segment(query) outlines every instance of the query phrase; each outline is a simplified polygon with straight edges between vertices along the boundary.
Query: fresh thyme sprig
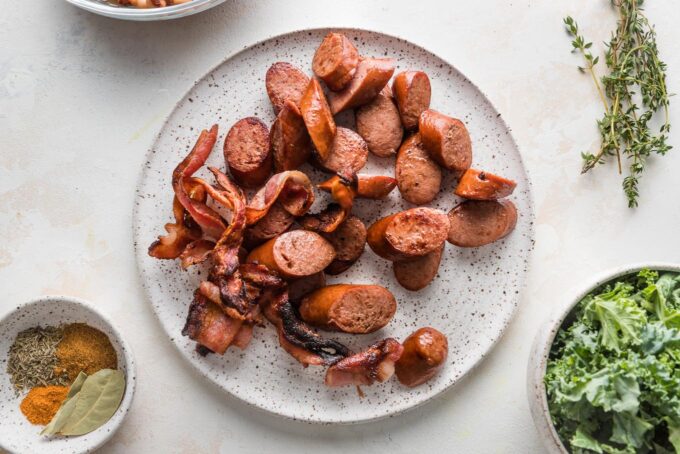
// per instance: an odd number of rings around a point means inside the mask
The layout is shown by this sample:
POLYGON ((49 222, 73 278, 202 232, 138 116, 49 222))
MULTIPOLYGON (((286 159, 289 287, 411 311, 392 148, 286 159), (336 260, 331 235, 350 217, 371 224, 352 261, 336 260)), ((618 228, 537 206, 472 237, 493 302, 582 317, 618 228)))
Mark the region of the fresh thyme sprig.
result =
POLYGON ((653 154, 664 155, 672 148, 667 143, 670 127, 668 110, 669 96, 666 86, 666 66, 659 58, 655 31, 641 11, 644 0, 611 0, 613 7, 617 10, 619 17, 617 28, 606 47, 605 58, 608 73, 599 80, 594 69, 600 59, 591 52, 592 43, 587 41, 579 32, 578 26, 572 17, 564 18, 564 24, 572 39, 572 52, 581 53, 586 65, 577 67, 582 72, 590 75, 595 85, 605 110, 604 116, 597 122, 601 137, 601 147, 596 153, 582 152, 583 164, 582 173, 586 173, 599 164, 604 164, 607 156, 616 156, 619 173, 622 173, 622 158, 626 158, 629 164, 628 174, 623 181, 623 188, 628 200, 629 207, 638 206, 638 184, 644 170, 647 158, 653 154), (657 135, 649 124, 654 120, 655 113, 662 109, 664 113, 664 121, 657 135))

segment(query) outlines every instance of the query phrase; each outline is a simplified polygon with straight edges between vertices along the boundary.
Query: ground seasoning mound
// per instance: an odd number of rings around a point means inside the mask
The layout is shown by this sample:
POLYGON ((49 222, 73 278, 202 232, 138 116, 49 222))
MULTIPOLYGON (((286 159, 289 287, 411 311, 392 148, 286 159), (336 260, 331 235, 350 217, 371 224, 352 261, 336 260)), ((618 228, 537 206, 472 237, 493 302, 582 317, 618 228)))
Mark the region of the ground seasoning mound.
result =
POLYGON ((56 385, 65 385, 71 382, 66 375, 55 371, 55 367, 58 362, 55 352, 58 344, 62 338, 63 332, 60 328, 52 327, 35 327, 20 332, 9 350, 7 370, 10 376, 10 380, 17 392, 37 386, 56 385))
POLYGON ((56 356, 59 362, 55 365, 54 372, 58 375, 65 373, 72 382, 81 371, 91 375, 102 369, 117 369, 117 355, 107 335, 100 331, 83 323, 75 323, 63 327, 63 336, 56 349, 56 356))
POLYGON ((69 388, 65 386, 40 386, 32 389, 21 402, 20 407, 21 411, 32 424, 41 425, 47 425, 54 416, 66 398, 69 388))

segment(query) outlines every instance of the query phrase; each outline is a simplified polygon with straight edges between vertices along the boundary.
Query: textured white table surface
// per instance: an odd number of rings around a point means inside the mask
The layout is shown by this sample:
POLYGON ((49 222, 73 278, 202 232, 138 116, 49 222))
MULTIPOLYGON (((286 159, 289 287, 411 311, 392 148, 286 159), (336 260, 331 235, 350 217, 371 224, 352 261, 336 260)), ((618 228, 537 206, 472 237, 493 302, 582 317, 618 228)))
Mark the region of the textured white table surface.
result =
MULTIPOLYGON (((302 453, 390 452, 543 453, 529 414, 525 389, 526 364, 534 332, 573 286, 608 267, 646 260, 680 261, 680 136, 676 130, 670 141, 677 147, 667 158, 651 160, 642 184, 641 208, 628 210, 613 166, 604 167, 587 176, 579 176, 579 151, 598 146, 594 119, 602 113, 590 81, 577 72, 561 22, 563 15, 575 14, 586 34, 596 43, 607 38, 614 19, 606 0, 382 1, 231 1, 197 16, 165 23, 126 23, 89 14, 57 0, 31 2, 2 0, 0 19, 0 241, 0 313, 43 294, 65 294, 88 298, 110 314, 132 344, 138 363, 138 389, 133 409, 123 426, 102 452, 227 453, 291 452, 302 453), (164 335, 141 291, 133 255, 131 221, 134 191, 146 151, 172 106, 197 78, 234 51, 271 36, 304 27, 356 26, 401 36, 433 51, 454 64, 487 94, 512 128, 533 181, 538 239, 528 283, 515 321, 487 359, 457 387, 427 405, 396 418, 360 426, 312 426, 276 418, 220 394, 186 365, 164 335)), ((669 91, 680 93, 680 9, 675 0, 649 0, 648 14, 657 27, 662 55, 669 65, 669 91)), ((672 124, 680 126, 680 110, 672 105, 672 124)))

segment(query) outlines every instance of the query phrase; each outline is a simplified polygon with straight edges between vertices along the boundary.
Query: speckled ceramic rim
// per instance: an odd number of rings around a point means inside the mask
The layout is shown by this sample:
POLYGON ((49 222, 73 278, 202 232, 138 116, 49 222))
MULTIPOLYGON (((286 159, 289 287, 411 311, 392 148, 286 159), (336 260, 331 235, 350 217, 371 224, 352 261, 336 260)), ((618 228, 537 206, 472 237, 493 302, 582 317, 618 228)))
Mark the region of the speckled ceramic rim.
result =
MULTIPOLYGON (((64 302, 76 305, 81 306, 86 310, 96 315, 111 331, 122 348, 124 361, 126 370, 126 389, 119 408, 112 418, 115 418, 119 411, 122 411, 121 417, 114 421, 108 432, 96 443, 81 450, 69 451, 73 454, 87 453, 99 448, 109 441, 111 437, 115 434, 122 424, 126 417, 133 401, 136 384, 136 375, 134 355, 129 345, 107 315, 90 303, 82 299, 75 297, 60 295, 47 295, 19 305, 3 315, 0 319, 0 328, 2 328, 13 315, 19 311, 25 310, 31 306, 35 306, 44 304, 48 302, 64 302)), ((0 448, 11 452, 9 448, 0 439, 0 448)), ((111 420, 104 425, 109 424, 111 420)))
POLYGON ((568 454, 557 433, 550 417, 546 390, 543 381, 547 365, 548 356, 555 337, 562 325, 564 320, 578 302, 590 292, 600 286, 620 277, 634 273, 645 268, 661 271, 680 272, 680 264, 661 262, 652 262, 621 266, 600 274, 586 285, 578 287, 578 291, 568 293, 573 296, 566 299, 566 305, 560 305, 547 322, 542 325, 534 340, 529 360, 527 375, 527 393, 532 416, 536 427, 547 450, 552 454, 568 454))
POLYGON ((74 5, 91 12, 108 17, 119 19, 137 21, 150 21, 174 19, 189 16, 207 10, 224 2, 226 0, 193 0, 190 2, 178 5, 159 8, 143 9, 127 7, 118 7, 105 4, 96 0, 65 0, 74 5))
MULTIPOLYGON (((374 33, 405 42, 435 56, 459 72, 487 101, 492 108, 499 113, 503 125, 507 131, 512 143, 518 151, 521 164, 527 177, 527 191, 531 212, 527 214, 530 228, 530 237, 534 238, 535 203, 532 188, 532 180, 522 158, 520 149, 512 133, 500 112, 484 92, 461 71, 447 60, 419 45, 407 39, 379 30, 352 27, 334 26, 307 28, 293 30, 285 33, 268 36, 229 55, 217 64, 212 67, 192 84, 182 97, 178 100, 166 116, 160 129, 147 152, 147 160, 152 153, 154 143, 159 139, 164 126, 172 114, 189 95, 191 91, 195 86, 229 60, 250 48, 258 46, 267 41, 303 32, 336 31, 374 33)), ((390 413, 380 415, 370 418, 357 419, 351 421, 319 420, 292 417, 286 414, 263 408, 230 393, 228 395, 252 407, 269 414, 273 414, 290 420, 316 424, 356 424, 372 422, 395 416, 419 407, 429 402, 436 397, 451 390, 456 384, 461 382, 467 375, 478 367, 481 362, 495 346, 506 331, 510 323, 514 318, 521 299, 526 290, 528 278, 524 278, 514 309, 503 323, 503 327, 495 338, 491 340, 489 349, 478 358, 473 366, 458 377, 456 381, 448 385, 439 392, 416 404, 410 404, 398 408, 390 413)), ((147 248, 135 241, 137 264, 139 276, 143 278, 143 272, 142 261, 147 253, 147 248)), ((171 342, 185 360, 203 377, 203 371, 196 367, 184 350, 179 347, 175 342, 171 342)), ((138 218, 137 203, 133 208, 133 238, 136 238, 136 223, 138 218)), ((136 187, 140 187, 146 173, 144 167, 141 167, 136 187)), ((528 251, 528 263, 532 261, 534 245, 532 243, 528 251)), ((226 392, 209 378, 202 377, 222 392, 226 392)), ((151 302, 151 297, 146 287, 142 285, 147 301, 151 302)), ((158 313, 153 309, 153 304, 149 303, 160 325, 164 329, 158 313)))

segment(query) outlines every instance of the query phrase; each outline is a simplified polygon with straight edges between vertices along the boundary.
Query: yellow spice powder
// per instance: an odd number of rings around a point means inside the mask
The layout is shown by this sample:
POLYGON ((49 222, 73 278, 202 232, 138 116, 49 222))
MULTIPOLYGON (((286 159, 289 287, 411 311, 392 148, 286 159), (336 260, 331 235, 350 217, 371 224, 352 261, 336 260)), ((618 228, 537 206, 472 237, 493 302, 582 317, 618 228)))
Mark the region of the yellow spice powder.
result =
POLYGON ((41 425, 45 425, 49 423, 56 413, 65 399, 70 388, 66 386, 41 386, 32 388, 20 404, 20 410, 32 424, 41 425))
POLYGON ((81 371, 91 375, 102 369, 117 369, 117 356, 115 350, 106 334, 94 328, 82 323, 69 324, 63 328, 63 337, 56 348, 56 355, 59 361, 54 371, 57 375, 66 372, 72 382, 81 371))

